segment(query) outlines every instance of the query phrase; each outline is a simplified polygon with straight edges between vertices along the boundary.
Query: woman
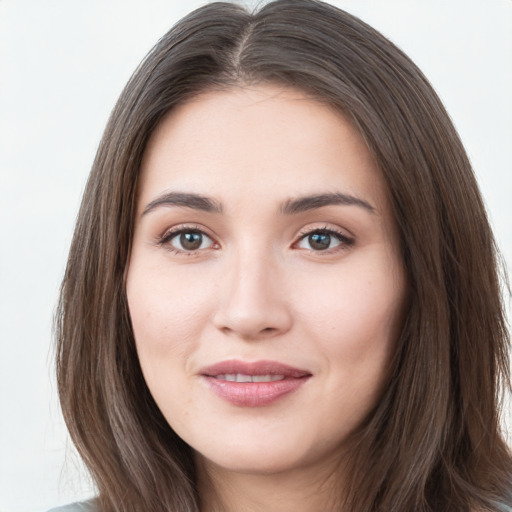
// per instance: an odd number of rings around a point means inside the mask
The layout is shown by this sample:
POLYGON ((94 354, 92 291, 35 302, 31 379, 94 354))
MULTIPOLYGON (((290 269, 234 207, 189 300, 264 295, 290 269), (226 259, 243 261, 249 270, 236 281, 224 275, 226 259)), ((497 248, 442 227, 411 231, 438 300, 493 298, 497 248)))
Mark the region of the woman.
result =
POLYGON ((501 301, 495 245, 470 165, 447 114, 423 75, 402 52, 363 22, 325 3, 308 0, 277 0, 252 15, 233 4, 213 3, 190 14, 161 39, 125 87, 109 121, 84 195, 62 289, 58 320, 58 377, 62 407, 72 438, 98 485, 99 498, 83 507, 102 511, 310 511, 503 511, 512 508, 512 459, 499 430, 499 394, 509 382, 508 340, 501 301))

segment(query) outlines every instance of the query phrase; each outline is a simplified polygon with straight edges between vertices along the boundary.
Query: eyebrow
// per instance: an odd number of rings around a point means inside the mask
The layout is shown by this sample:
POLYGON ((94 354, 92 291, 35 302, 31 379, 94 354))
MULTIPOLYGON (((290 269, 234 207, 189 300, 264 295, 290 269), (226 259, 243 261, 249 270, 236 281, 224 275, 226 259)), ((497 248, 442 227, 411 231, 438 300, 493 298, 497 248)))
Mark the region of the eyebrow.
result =
MULTIPOLYGON (((286 215, 291 215, 332 205, 356 206, 364 209, 373 214, 375 213, 375 208, 365 200, 352 195, 341 193, 326 193, 322 194, 310 195, 287 200, 281 205, 280 212, 286 215)), ((211 198, 194 193, 178 192, 166 192, 149 203, 142 212, 142 216, 161 206, 179 206, 198 210, 210 213, 222 213, 223 209, 221 203, 211 198)))
POLYGON ((152 201, 147 205, 142 213, 144 215, 160 206, 178 206, 185 207, 212 213, 222 213, 222 205, 214 199, 204 196, 192 193, 178 192, 166 192, 152 201))
POLYGON ((281 213, 288 215, 299 213, 332 205, 358 206, 368 211, 373 214, 375 214, 375 208, 369 203, 362 199, 352 195, 341 193, 327 193, 323 194, 313 195, 300 197, 286 201, 281 208, 281 213))

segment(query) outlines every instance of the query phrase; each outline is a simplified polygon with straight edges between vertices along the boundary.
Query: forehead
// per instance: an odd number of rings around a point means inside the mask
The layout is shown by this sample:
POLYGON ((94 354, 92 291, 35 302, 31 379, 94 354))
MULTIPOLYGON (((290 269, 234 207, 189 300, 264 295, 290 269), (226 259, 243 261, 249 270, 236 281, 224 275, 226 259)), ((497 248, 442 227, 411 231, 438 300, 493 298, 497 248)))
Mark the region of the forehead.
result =
POLYGON ((248 192, 267 200, 318 192, 338 191, 367 196, 381 208, 386 201, 386 187, 380 172, 362 138, 342 114, 296 89, 267 84, 219 91, 208 91, 173 109, 162 121, 152 135, 145 152, 141 169, 140 192, 142 200, 150 200, 152 196, 172 188, 189 191, 207 192, 223 201, 242 196, 248 192))

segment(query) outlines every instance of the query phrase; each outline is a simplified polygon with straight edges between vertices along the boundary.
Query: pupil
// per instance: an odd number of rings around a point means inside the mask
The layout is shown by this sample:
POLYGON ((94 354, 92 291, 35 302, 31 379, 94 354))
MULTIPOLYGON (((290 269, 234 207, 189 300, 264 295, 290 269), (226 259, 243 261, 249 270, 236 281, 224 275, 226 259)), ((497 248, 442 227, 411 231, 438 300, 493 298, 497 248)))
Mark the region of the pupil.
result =
POLYGON ((182 233, 180 236, 180 242, 183 248, 187 250, 195 250, 199 249, 202 243, 202 234, 193 232, 189 232, 187 233, 182 233))
POLYGON ((313 249, 320 250, 324 250, 329 248, 331 237, 329 234, 323 233, 315 233, 310 235, 309 236, 309 241, 310 245, 313 249))

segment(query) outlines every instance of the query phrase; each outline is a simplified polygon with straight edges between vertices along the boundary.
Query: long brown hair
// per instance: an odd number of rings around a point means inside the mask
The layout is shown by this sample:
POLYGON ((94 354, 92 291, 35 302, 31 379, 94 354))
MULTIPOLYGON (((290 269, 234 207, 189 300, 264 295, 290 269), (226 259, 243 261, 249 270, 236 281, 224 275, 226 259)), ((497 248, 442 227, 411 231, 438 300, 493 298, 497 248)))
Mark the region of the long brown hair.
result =
POLYGON ((509 341, 501 299, 497 251, 471 166, 447 113, 422 73, 398 48, 362 21, 332 6, 315 0, 277 0, 252 13, 230 3, 213 3, 188 14, 161 39, 133 75, 111 114, 83 197, 60 296, 56 325, 58 345, 57 373, 62 408, 71 436, 97 484, 101 511, 199 511, 192 451, 170 428, 151 397, 140 370, 125 297, 124 274, 131 243, 138 174, 146 142, 167 111, 204 90, 265 82, 278 83, 301 89, 343 113, 362 135, 386 180, 401 241, 401 248, 410 286, 410 306, 395 355, 391 380, 375 410, 362 426, 355 441, 343 511, 382 512, 498 510, 506 504, 512 505, 512 458, 500 432, 500 392, 511 385, 508 364, 509 341))

